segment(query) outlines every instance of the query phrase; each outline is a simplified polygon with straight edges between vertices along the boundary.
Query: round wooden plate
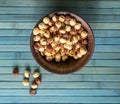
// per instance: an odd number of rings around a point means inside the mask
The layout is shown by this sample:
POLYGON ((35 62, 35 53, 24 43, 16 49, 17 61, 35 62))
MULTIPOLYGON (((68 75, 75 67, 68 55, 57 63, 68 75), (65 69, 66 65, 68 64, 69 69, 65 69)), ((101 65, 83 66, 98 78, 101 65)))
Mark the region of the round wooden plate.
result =
MULTIPOLYGON (((88 24, 84 19, 77 15, 69 12, 54 12, 46 16, 49 16, 51 18, 54 14, 61 15, 61 14, 66 15, 68 14, 77 19, 77 21, 79 21, 84 29, 87 30, 88 34, 88 47, 87 45, 88 50, 87 54, 81 58, 77 60, 73 59, 74 58, 69 58, 67 61, 63 62, 62 61, 60 62, 50 61, 50 62, 45 59, 46 58, 42 56, 35 51, 33 47, 34 43, 33 38, 33 32, 31 35, 30 42, 30 46, 32 54, 34 58, 40 66, 41 66, 48 71, 53 72, 51 73, 64 74, 68 74, 74 72, 83 68, 88 62, 92 56, 92 55, 94 51, 94 36, 92 30, 88 24)), ((37 27, 40 22, 41 22, 43 18, 34 26, 37 27)))

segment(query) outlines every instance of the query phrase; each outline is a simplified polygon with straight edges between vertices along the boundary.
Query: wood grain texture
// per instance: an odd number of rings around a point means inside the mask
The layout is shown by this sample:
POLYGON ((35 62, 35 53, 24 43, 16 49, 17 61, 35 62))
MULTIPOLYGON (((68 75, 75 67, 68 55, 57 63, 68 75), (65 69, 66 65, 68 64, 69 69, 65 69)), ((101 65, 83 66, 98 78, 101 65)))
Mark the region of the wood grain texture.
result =
MULTIPOLYGON (((120 0, 76 0, 0 0, 0 104, 36 104, 40 103, 43 104, 56 104, 60 103, 65 104, 77 104, 81 103, 88 104, 88 103, 95 104, 107 103, 111 104, 120 103, 120 0), (89 23, 93 30, 95 38, 95 51, 92 58, 88 64, 80 71, 67 75, 62 76, 55 74, 53 74, 45 70, 34 61, 32 55, 30 51, 29 43, 29 39, 33 28, 38 20, 44 16, 54 11, 67 11, 75 13, 82 17, 89 23), (36 68, 39 68, 42 75, 42 83, 38 88, 36 96, 29 96, 29 87, 23 87, 22 83, 24 71, 28 65, 30 67, 32 74, 36 68), (19 67, 19 71, 20 75, 17 77, 13 77, 12 74, 13 68, 17 65, 19 67)), ((30 78, 30 83, 32 82, 33 78, 30 78)))

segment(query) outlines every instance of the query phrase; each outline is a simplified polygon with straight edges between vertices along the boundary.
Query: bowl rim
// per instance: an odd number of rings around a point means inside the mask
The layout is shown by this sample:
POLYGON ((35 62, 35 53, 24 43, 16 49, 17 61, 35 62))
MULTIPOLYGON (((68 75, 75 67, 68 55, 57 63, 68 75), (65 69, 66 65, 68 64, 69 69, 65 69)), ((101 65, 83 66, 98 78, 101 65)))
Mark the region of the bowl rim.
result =
POLYGON ((44 16, 40 19, 39 20, 35 25, 33 29, 32 30, 32 32, 30 38, 30 48, 32 55, 34 59, 38 64, 39 65, 43 67, 43 69, 44 69, 52 73, 63 75, 64 74, 69 74, 79 71, 77 70, 81 70, 90 60, 94 52, 95 40, 93 30, 92 30, 90 25, 89 25, 87 21, 80 16, 74 13, 65 11, 54 11, 56 12, 52 12, 44 16), (83 22, 85 22, 87 24, 87 28, 89 28, 91 32, 92 44, 92 49, 89 56, 85 62, 79 67, 78 67, 74 70, 66 72, 60 73, 56 71, 50 70, 49 69, 46 65, 41 63, 39 59, 37 58, 35 52, 33 48, 33 38, 34 34, 33 36, 33 30, 34 28, 38 26, 38 25, 42 20, 43 18, 47 16, 50 17, 55 14, 59 15, 62 14, 67 14, 72 16, 76 18, 77 19, 78 17, 81 21, 82 20, 82 22, 80 21, 78 21, 82 23, 83 22))

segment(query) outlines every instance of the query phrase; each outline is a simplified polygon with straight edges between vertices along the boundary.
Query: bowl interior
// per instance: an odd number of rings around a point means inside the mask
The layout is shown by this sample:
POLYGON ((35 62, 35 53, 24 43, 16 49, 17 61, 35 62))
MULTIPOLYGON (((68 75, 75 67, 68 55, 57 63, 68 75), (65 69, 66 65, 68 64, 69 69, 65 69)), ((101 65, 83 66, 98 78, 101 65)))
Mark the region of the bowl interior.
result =
MULTIPOLYGON (((86 31, 87 29, 88 35, 88 47, 87 45, 88 51, 86 55, 85 55, 81 58, 77 60, 75 60, 72 58, 70 58, 64 62, 60 61, 62 62, 48 61, 44 58, 46 57, 41 56, 41 55, 34 51, 33 44, 34 46, 33 36, 33 32, 31 35, 30 42, 30 46, 32 54, 34 58, 37 62, 40 65, 47 70, 54 73, 61 74, 66 74, 74 72, 78 70, 82 69, 83 65, 84 67, 90 59, 94 51, 94 36, 92 31, 90 27, 87 22, 80 17, 72 13, 66 12, 55 12, 50 14, 47 16, 52 17, 52 15, 56 14, 60 15, 61 14, 67 15, 68 14, 77 19, 77 21, 81 22, 82 26, 82 28, 83 26, 86 31)), ((41 22, 42 18, 36 25, 35 27, 37 27, 38 23, 41 22)))

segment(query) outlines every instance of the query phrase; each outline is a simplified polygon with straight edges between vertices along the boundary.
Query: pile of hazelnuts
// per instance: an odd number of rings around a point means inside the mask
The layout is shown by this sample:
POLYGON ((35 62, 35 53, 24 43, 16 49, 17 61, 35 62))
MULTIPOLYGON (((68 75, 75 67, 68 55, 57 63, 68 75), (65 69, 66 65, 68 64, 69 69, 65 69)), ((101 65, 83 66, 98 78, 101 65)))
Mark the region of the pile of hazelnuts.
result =
POLYGON ((36 51, 43 56, 45 56, 46 60, 51 61, 52 61, 54 58, 56 62, 64 61, 68 59, 68 57, 73 57, 74 59, 78 59, 85 55, 87 52, 87 47, 88 41, 87 36, 88 38, 88 32, 83 28, 81 24, 76 18, 71 16, 72 15, 58 15, 54 14, 51 18, 49 17, 44 17, 40 23, 33 29, 33 33, 34 49, 36 51))
MULTIPOLYGON (((30 68, 27 68, 24 72, 24 78, 22 82, 24 86, 30 86, 30 91, 28 92, 32 95, 35 95, 37 92, 38 85, 41 83, 41 77, 40 73, 38 69, 35 70, 33 74, 31 74, 30 68), (33 76, 34 79, 32 83, 30 83, 30 76, 33 76)), ((15 67, 12 73, 14 77, 15 76, 18 76, 19 74, 19 72, 18 67, 15 67)))

